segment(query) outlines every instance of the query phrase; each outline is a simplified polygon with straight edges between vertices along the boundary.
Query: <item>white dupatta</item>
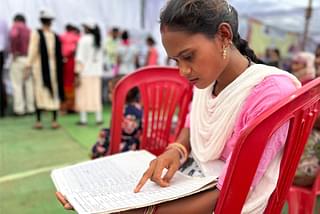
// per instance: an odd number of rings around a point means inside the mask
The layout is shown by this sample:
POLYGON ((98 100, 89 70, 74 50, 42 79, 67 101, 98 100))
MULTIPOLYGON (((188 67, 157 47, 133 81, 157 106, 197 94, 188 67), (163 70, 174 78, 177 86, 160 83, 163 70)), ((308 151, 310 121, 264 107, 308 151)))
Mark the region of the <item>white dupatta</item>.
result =
POLYGON ((222 91, 216 98, 212 98, 213 83, 204 89, 200 89, 194 88, 194 92, 190 118, 190 136, 192 153, 198 162, 205 162, 218 159, 220 157, 226 142, 231 136, 237 117, 245 100, 249 95, 252 89, 262 81, 266 77, 272 75, 285 75, 292 79, 293 83, 299 88, 302 84, 292 75, 282 70, 273 67, 260 64, 253 64, 248 68, 222 91))
MULTIPOLYGON (((204 89, 194 89, 194 94, 192 104, 190 122, 190 138, 192 151, 192 155, 199 165, 205 175, 210 175, 212 167, 217 159, 219 159, 227 141, 231 136, 237 118, 242 108, 245 99, 249 96, 252 89, 268 76, 273 75, 284 75, 290 77, 297 88, 301 87, 301 83, 292 75, 282 70, 269 66, 258 64, 253 64, 248 68, 222 91, 216 98, 212 98, 213 83, 204 89)), ((281 159, 282 157, 282 149, 270 163, 266 171, 258 184, 249 193, 241 213, 254 214, 263 213, 268 201, 268 199, 274 190, 278 179, 281 159)))

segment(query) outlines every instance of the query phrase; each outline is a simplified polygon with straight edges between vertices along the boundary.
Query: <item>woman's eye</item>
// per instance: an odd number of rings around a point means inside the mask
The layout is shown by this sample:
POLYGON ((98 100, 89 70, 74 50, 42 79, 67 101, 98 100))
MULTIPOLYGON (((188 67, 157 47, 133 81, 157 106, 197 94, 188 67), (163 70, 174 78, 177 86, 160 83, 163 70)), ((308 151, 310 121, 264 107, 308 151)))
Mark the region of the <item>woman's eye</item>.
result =
POLYGON ((179 65, 179 60, 175 58, 169 58, 172 60, 177 64, 175 65, 179 65))
POLYGON ((190 61, 192 58, 192 54, 190 54, 188 55, 182 56, 183 60, 185 60, 190 61))

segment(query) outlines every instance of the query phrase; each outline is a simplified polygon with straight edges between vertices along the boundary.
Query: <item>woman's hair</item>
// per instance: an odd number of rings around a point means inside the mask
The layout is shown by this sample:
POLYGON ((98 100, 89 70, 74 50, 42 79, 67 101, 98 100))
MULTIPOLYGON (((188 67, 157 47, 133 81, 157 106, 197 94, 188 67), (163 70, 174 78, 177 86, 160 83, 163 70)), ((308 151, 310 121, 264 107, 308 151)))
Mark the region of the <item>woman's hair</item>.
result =
POLYGON ((150 44, 151 46, 155 45, 155 41, 152 36, 148 36, 146 40, 147 44, 150 44))
POLYGON ((192 34, 201 33, 209 38, 213 38, 217 32, 218 28, 221 23, 228 23, 231 27, 233 34, 232 42, 242 54, 250 58, 253 62, 260 63, 262 62, 257 58, 252 49, 249 48, 247 41, 241 38, 238 29, 238 14, 235 8, 230 5, 226 0, 169 0, 166 6, 160 14, 161 32, 165 26, 170 30, 177 31, 184 31, 192 34))
POLYGON ((126 30, 122 32, 121 37, 122 40, 128 40, 130 36, 129 35, 128 30, 127 32, 126 30))
POLYGON ((94 28, 89 28, 88 26, 84 26, 88 29, 87 30, 88 33, 93 35, 94 37, 94 44, 95 48, 99 49, 101 46, 101 36, 99 27, 96 24, 94 28))

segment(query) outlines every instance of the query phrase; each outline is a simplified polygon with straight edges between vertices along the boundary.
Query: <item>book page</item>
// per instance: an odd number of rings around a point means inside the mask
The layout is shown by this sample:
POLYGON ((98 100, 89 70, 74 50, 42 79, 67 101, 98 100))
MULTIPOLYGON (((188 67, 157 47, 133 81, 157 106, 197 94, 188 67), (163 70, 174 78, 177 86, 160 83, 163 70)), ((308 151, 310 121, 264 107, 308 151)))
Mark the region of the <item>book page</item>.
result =
POLYGON ((216 177, 209 177, 197 178, 184 175, 178 171, 170 183, 170 187, 162 188, 149 180, 138 194, 133 191, 142 175, 149 166, 149 162, 156 157, 145 151, 132 151, 85 162, 52 171, 52 178, 58 191, 62 193, 74 207, 78 213, 108 213, 121 211, 129 209, 137 208, 172 200, 200 191, 202 187, 209 187, 207 185, 216 180, 216 177))

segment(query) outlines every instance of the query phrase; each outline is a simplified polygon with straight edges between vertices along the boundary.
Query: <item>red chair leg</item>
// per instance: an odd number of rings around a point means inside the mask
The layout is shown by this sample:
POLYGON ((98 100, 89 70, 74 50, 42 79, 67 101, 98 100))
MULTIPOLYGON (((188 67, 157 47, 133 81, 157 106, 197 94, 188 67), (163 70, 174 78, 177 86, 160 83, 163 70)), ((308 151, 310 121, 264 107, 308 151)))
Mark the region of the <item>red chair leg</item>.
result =
POLYGON ((312 192, 307 190, 303 188, 295 187, 291 187, 289 191, 288 198, 289 214, 313 214, 314 204, 315 206, 315 200, 313 196, 312 198, 312 192))

